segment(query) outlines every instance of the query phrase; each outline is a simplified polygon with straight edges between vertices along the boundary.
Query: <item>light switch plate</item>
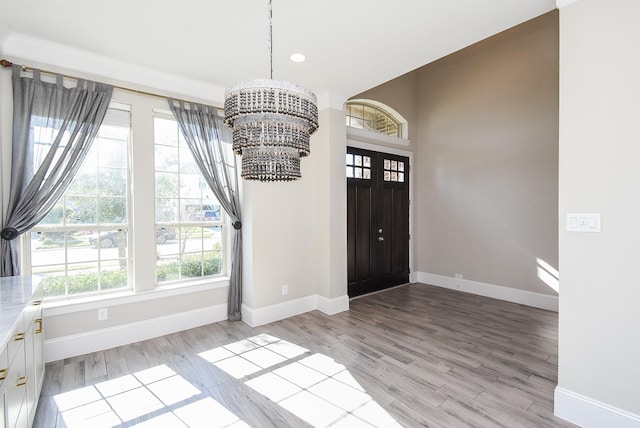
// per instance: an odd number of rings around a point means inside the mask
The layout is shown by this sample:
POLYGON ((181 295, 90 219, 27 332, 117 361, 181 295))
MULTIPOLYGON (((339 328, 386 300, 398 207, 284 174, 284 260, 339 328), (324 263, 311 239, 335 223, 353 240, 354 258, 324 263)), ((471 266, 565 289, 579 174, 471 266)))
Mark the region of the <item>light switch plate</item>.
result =
POLYGON ((597 233, 601 232, 601 213, 568 213, 566 217, 566 230, 572 232, 580 232, 597 233))

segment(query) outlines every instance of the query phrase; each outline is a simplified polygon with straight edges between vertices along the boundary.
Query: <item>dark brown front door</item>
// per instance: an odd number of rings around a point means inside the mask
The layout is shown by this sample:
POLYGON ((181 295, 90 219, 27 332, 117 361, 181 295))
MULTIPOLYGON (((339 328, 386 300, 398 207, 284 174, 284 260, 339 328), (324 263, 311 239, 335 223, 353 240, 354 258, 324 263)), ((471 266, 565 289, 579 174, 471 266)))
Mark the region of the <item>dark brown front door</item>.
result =
POLYGON ((348 240, 348 295, 352 297, 406 283, 409 279, 409 159, 406 157, 347 147, 347 192, 348 214, 347 226, 348 240))

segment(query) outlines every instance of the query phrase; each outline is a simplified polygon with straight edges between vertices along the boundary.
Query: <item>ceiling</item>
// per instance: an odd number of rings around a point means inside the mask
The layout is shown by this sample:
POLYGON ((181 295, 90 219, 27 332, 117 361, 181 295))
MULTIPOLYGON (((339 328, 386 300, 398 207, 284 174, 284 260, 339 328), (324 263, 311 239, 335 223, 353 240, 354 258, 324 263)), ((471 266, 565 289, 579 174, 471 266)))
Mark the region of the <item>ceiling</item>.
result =
MULTIPOLYGON (((39 62, 127 79, 126 68, 163 76, 163 82, 188 81, 195 87, 199 84, 223 88, 241 80, 270 77, 268 42, 268 0, 243 0, 227 1, 205 0, 112 0, 100 2, 81 0, 0 0, 0 53, 6 57, 39 62)), ((294 81, 318 93, 346 98, 373 87, 497 33, 555 8, 555 0, 380 0, 273 0, 273 79, 294 81), (293 63, 288 57, 295 52, 303 52, 308 59, 302 63, 293 63)))

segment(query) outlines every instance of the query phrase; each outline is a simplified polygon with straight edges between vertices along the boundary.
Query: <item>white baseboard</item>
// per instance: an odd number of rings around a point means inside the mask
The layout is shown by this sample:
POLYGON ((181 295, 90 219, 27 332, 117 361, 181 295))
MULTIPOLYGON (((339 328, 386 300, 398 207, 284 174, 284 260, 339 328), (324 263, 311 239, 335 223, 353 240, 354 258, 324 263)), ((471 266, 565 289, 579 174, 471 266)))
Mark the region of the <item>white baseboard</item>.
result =
POLYGON ((124 345, 209 324, 227 319, 227 304, 222 304, 166 316, 123 325, 45 341, 45 362, 50 362, 124 345))
POLYGON ((332 315, 349 309, 349 299, 347 295, 331 299, 317 295, 312 295, 306 297, 297 299, 258 309, 253 309, 243 304, 242 307, 242 313, 243 321, 251 327, 255 327, 273 322, 294 316, 317 309, 329 315, 332 315))
POLYGON ((418 272, 417 272, 414 271, 409 274, 409 282, 411 283, 415 283, 419 282, 418 279, 418 272))
POLYGON ((603 403, 562 388, 556 387, 554 394, 554 413, 556 416, 586 428, 607 428, 611 427, 622 428, 640 428, 640 415, 634 414, 603 403))
POLYGON ((317 299, 317 309, 328 315, 333 315, 345 311, 349 310, 349 295, 344 295, 336 298, 330 299, 320 295, 316 295, 317 299))
POLYGON ((558 297, 556 296, 522 290, 464 279, 460 279, 428 273, 421 272, 417 272, 417 282, 460 291, 511 302, 553 311, 558 312, 558 297))

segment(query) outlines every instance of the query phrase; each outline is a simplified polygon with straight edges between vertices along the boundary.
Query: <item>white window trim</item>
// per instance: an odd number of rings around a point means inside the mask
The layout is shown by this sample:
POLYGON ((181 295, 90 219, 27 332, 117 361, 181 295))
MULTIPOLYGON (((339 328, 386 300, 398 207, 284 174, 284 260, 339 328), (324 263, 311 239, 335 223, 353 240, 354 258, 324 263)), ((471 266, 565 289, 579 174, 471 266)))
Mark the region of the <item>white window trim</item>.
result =
POLYGON ((411 140, 407 139, 390 136, 372 131, 363 130, 347 126, 347 138, 353 140, 365 142, 372 144, 386 144, 407 147, 411 144, 411 140))

